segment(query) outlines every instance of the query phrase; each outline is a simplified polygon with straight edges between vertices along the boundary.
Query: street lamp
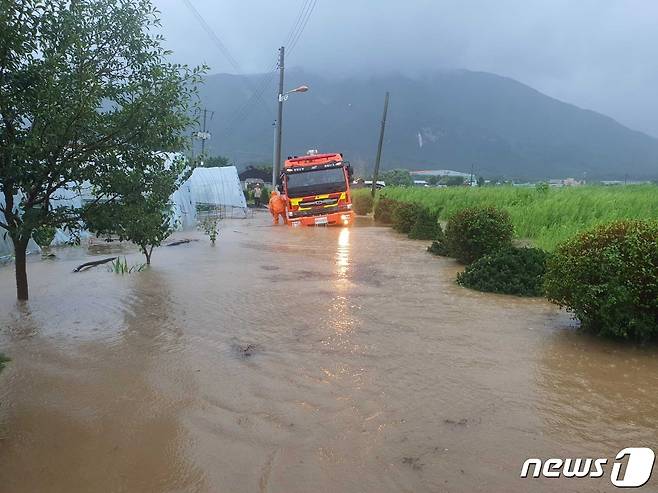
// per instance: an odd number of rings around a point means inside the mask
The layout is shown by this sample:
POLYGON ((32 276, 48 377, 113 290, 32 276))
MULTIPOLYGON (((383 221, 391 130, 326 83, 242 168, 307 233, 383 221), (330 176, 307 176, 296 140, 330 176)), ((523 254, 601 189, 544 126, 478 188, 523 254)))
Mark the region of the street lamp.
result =
POLYGON ((280 90, 278 96, 278 118, 276 122, 275 142, 274 153, 274 158, 272 177, 272 181, 273 189, 276 189, 276 184, 281 168, 282 131, 283 106, 283 102, 287 100, 290 94, 307 92, 310 88, 306 85, 302 85, 291 90, 283 92, 283 72, 280 79, 280 90))
POLYGON ((292 93, 296 93, 307 92, 309 89, 309 87, 305 85, 302 85, 294 89, 287 91, 282 94, 279 94, 279 102, 282 102, 287 100, 288 99, 288 95, 292 93))

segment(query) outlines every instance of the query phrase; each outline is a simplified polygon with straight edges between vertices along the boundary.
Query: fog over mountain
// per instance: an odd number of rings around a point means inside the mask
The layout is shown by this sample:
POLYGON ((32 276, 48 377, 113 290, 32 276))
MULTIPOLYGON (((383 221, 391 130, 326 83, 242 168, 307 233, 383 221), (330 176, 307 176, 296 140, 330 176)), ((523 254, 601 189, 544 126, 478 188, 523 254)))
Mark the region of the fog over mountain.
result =
MULTIPOLYGON (((629 128, 658 137, 658 66, 656 62, 658 3, 647 0, 616 2, 556 0, 512 0, 460 2, 453 0, 350 0, 282 0, 278 1, 154 0, 162 16, 162 29, 174 61, 192 64, 208 63, 211 73, 251 74, 267 72, 275 66, 278 46, 287 45, 286 66, 316 75, 345 96, 334 104, 343 105, 358 103, 345 85, 346 81, 358 80, 357 85, 372 80, 415 80, 422 84, 438 72, 465 70, 495 74, 518 81, 552 98, 609 116, 629 128)), ((266 86, 262 96, 266 104, 251 105, 247 117, 262 125, 269 125, 274 116, 276 83, 266 86)), ((307 101, 334 97, 320 92, 325 86, 320 81, 318 86, 312 86, 307 101)), ((248 85, 234 87, 235 93, 225 95, 226 99, 239 98, 255 88, 248 85)), ((392 95, 392 111, 405 112, 400 105, 405 99, 392 95)), ((222 109, 209 106, 220 120, 227 118, 222 109)), ((646 156, 646 149, 641 147, 630 152, 646 156)), ((377 121, 378 115, 370 115, 369 121, 377 121)), ((438 108, 434 108, 437 118, 442 117, 438 108)), ((372 95, 376 99, 383 99, 383 94, 372 95)), ((616 150, 629 152, 628 146, 616 150)), ((433 140, 431 132, 424 141, 433 140)))
MULTIPOLYGON (((658 42, 658 2, 650 0, 628 0, 612 2, 597 0, 477 0, 466 2, 454 0, 317 0, 298 42, 288 55, 287 65, 335 77, 394 73, 423 74, 444 68, 491 72, 513 78, 557 99, 609 115, 629 127, 658 136, 658 67, 656 63, 658 42)), ((164 34, 176 60, 191 64, 208 63, 213 73, 263 73, 275 63, 277 48, 283 44, 292 47, 287 38, 306 4, 306 0, 243 0, 189 0, 219 38, 237 64, 238 71, 199 24, 184 0, 154 0, 161 13, 164 34)))
MULTIPOLYGON (((450 169, 469 171, 471 167, 485 176, 503 176, 524 179, 540 179, 572 176, 577 178, 608 179, 630 177, 638 179, 658 178, 658 140, 627 128, 608 117, 558 101, 514 80, 483 72, 444 71, 423 77, 384 76, 335 80, 330 77, 295 70, 287 74, 291 87, 307 82, 314 89, 304 94, 293 94, 285 104, 284 133, 284 155, 299 154, 310 148, 343 152, 363 174, 371 168, 375 154, 385 90, 390 90, 391 96, 383 158, 384 166, 414 169, 450 169)), ((239 163, 271 162, 273 131, 270 107, 254 97, 272 76, 237 76, 224 74, 209 76, 201 91, 203 104, 217 111, 208 126, 214 137, 208 143, 209 152, 228 155, 239 163)))

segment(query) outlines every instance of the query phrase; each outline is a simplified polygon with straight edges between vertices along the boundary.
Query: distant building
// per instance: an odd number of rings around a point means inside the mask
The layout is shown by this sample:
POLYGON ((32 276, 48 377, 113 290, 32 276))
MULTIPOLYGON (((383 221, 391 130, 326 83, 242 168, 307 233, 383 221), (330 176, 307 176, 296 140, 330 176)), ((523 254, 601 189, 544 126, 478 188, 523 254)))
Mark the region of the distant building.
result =
MULTIPOLYGON (((362 188, 372 188, 372 180, 368 180, 358 179, 352 183, 351 188, 355 189, 362 188)), ((386 186, 385 181, 379 180, 378 180, 376 185, 376 189, 380 189, 386 186)))
POLYGON ((270 183, 272 178, 272 172, 264 169, 249 165, 243 172, 239 173, 239 178, 241 182, 246 182, 250 178, 255 179, 259 179, 266 183, 270 183))
POLYGON ((439 170, 424 170, 410 171, 411 176, 432 176, 445 177, 456 176, 466 178, 471 178, 471 173, 465 173, 452 170, 443 169, 439 170))
POLYGON ((630 185, 639 185, 648 184, 652 183, 649 181, 623 180, 605 180, 600 182, 602 183, 600 184, 607 186, 630 185))
POLYGON ((548 182, 549 186, 553 187, 576 186, 580 186, 585 184, 585 180, 577 180, 573 178, 566 178, 564 179, 550 179, 548 182))

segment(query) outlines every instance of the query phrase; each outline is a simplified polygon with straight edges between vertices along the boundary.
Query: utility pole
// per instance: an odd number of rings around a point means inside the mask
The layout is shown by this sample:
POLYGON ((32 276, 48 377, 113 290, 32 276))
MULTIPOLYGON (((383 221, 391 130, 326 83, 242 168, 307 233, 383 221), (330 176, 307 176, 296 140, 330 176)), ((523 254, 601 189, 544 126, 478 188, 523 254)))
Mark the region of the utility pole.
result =
POLYGON ((272 176, 273 181, 272 184, 272 190, 276 189, 275 188, 276 169, 275 169, 277 157, 276 143, 277 139, 277 121, 275 120, 272 125, 273 131, 273 150, 272 169, 273 167, 272 176))
POLYGON ((472 187, 473 182, 474 168, 474 164, 471 164, 471 171, 470 176, 469 187, 472 187))
POLYGON ((381 156, 384 136, 387 114, 389 99, 389 92, 386 92, 385 99, 383 115, 381 123, 381 127, 377 153, 373 177, 371 194, 374 199, 376 189, 376 185, 378 178, 381 156))
MULTIPOLYGON (((206 133, 206 127, 207 113, 207 109, 204 108, 203 113, 203 131, 202 129, 204 136, 206 133)), ((201 152, 202 156, 205 156, 205 138, 202 138, 201 147, 201 152)))
POLYGON ((214 115, 214 111, 210 111, 205 108, 203 110, 203 126, 202 131, 198 131, 193 134, 193 136, 201 140, 201 158, 205 157, 205 142, 212 136, 207 130, 207 115, 209 112, 211 121, 214 115))
POLYGON ((273 165, 272 181, 273 189, 276 189, 276 184, 281 168, 282 138, 283 105, 284 99, 284 54, 285 48, 282 46, 279 50, 279 78, 278 101, 278 116, 276 122, 275 159, 273 165))

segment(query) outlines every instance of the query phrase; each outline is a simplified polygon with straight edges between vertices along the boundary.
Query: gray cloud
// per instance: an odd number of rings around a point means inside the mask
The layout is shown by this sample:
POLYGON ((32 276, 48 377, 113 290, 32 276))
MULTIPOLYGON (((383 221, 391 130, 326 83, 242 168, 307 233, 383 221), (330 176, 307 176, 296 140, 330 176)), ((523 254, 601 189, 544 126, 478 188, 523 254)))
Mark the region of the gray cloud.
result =
MULTIPOLYGON (((658 2, 651 0, 514 0, 479 1, 409 0, 319 0, 299 42, 287 59, 287 65, 338 76, 390 72, 417 74, 444 68, 463 68, 487 71, 514 78, 558 99, 606 114, 633 128, 658 136, 658 62, 658 31, 655 27, 658 20, 658 2)), ((264 72, 274 64, 277 49, 285 40, 305 0, 245 0, 241 1, 191 0, 197 9, 220 37, 244 72, 264 72)), ((162 13, 163 28, 168 47, 175 51, 174 60, 192 64, 207 63, 213 72, 235 72, 181 0, 153 0, 162 13)))

